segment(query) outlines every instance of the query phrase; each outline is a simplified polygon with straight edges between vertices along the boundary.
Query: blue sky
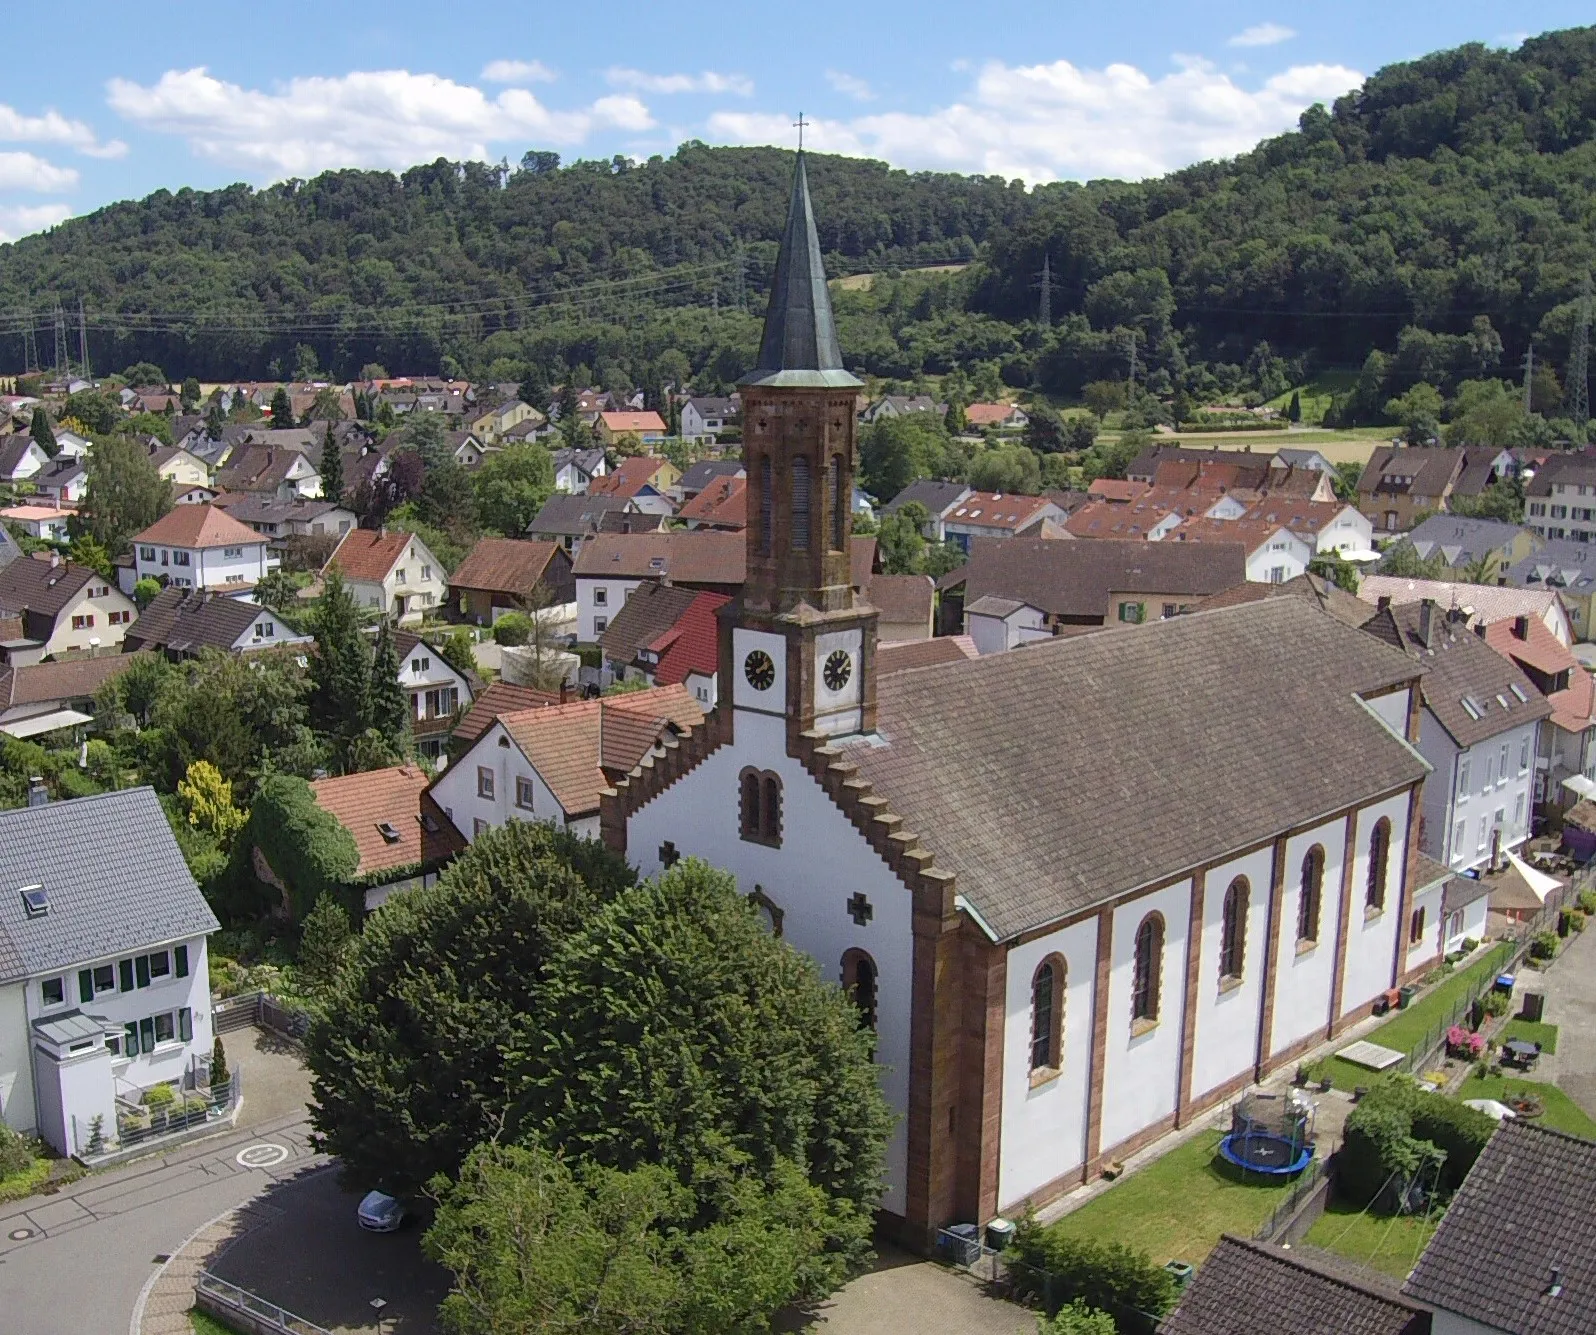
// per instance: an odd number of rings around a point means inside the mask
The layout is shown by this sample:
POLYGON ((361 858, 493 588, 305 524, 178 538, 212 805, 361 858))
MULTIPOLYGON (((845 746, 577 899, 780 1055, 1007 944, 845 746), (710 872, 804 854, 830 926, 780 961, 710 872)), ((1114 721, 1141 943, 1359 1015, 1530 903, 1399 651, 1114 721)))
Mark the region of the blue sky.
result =
POLYGON ((517 160, 528 147, 556 149, 565 158, 668 153, 681 141, 792 144, 796 112, 814 122, 807 141, 817 149, 881 157, 902 167, 985 172, 1032 181, 1107 176, 1138 178, 1211 157, 1233 154, 1292 124, 1304 105, 1333 98, 1382 65, 1469 40, 1513 46, 1525 33, 1590 21, 1589 4, 1340 0, 1337 4, 1037 3, 1027 0, 752 3, 533 5, 460 0, 448 5, 410 3, 146 4, 78 0, 68 24, 52 6, 26 6, 7 16, 8 77, 0 91, 0 240, 17 236, 118 199, 169 189, 306 177, 336 165, 397 169, 440 156, 517 160))

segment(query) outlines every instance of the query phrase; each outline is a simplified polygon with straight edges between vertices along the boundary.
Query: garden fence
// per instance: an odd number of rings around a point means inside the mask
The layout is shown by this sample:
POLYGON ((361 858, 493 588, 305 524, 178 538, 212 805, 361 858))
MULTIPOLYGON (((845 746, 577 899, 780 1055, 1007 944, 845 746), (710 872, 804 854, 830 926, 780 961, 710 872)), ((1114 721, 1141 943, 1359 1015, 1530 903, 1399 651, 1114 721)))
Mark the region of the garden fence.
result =
POLYGON ((196 1306, 219 1320, 257 1332, 269 1332, 276 1335, 331 1335, 327 1329, 295 1314, 209 1272, 201 1270, 195 1281, 196 1306))
POLYGON ((222 1034, 253 1026, 268 1029, 296 1041, 302 1040, 310 1025, 310 1014, 263 991, 252 991, 218 1001, 213 1008, 213 1027, 215 1032, 222 1034))
POLYGON ((1289 1222, 1306 1199, 1319 1189, 1321 1183, 1331 1172, 1330 1166, 1333 1150, 1320 1146, 1320 1152, 1296 1178, 1289 1193, 1254 1233, 1255 1240, 1272 1241, 1289 1222))
MULTIPOLYGON (((119 1125, 114 1132, 109 1128, 100 1128, 106 1143, 99 1149, 91 1149, 92 1129, 74 1116, 72 1120, 73 1149, 75 1156, 92 1160, 109 1151, 120 1153, 145 1144, 183 1135, 206 1124, 224 1122, 243 1098, 243 1071, 235 1068, 226 1080, 215 1083, 206 1094, 189 1093, 168 1109, 148 1109, 149 1126, 119 1125)), ((143 1111, 142 1106, 118 1095, 118 1105, 126 1105, 129 1111, 143 1111)), ((121 1122, 121 1107, 117 1119, 121 1122)))

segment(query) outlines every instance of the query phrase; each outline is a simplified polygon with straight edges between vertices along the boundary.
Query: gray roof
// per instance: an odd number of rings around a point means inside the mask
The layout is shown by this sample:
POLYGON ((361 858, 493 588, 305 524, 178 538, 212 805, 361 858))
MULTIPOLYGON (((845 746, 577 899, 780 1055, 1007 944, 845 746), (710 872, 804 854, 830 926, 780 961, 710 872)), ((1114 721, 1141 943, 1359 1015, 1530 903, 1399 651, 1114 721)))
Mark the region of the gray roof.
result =
POLYGON ((603 515, 610 510, 625 510, 631 503, 629 499, 616 496, 556 493, 550 496, 528 527, 527 534, 533 536, 585 536, 597 531, 603 515))
POLYGON ((978 598, 966 607, 966 615, 1006 617, 1026 606, 1024 602, 988 594, 978 598))
POLYGON ((1443 889, 1442 902, 1442 913, 1448 915, 1489 895, 1492 887, 1478 878, 1466 876, 1454 876, 1447 881, 1443 889))
MULTIPOLYGON (((163 590, 142 612, 127 633, 125 647, 131 651, 140 648, 165 649, 178 654, 198 655, 206 647, 230 652, 258 617, 269 610, 260 605, 199 590, 174 587, 163 590)), ((273 639, 269 645, 294 642, 298 637, 284 625, 284 639, 273 639)))
POLYGON ((1506 573, 1506 583, 1515 587, 1563 590, 1578 594, 1587 594, 1596 588, 1596 545, 1565 539, 1548 541, 1534 554, 1509 568, 1506 573))
POLYGON ((678 485, 683 494, 697 494, 719 478, 746 476, 745 465, 739 460, 705 460, 695 462, 683 473, 678 485))
POLYGON ((74 1009, 57 1015, 36 1019, 31 1023, 34 1031, 58 1046, 65 1047, 74 1042, 86 1039, 96 1039, 108 1029, 107 1023, 84 1014, 80 1009, 74 1009))
POLYGON ((1524 530, 1518 526, 1503 521, 1462 517, 1445 514, 1435 514, 1426 519, 1409 533, 1409 539, 1420 557, 1426 559, 1438 549, 1449 566, 1461 565, 1500 550, 1513 542, 1524 530))
POLYGON ((230 516, 246 524, 298 521, 310 522, 332 511, 344 508, 335 500, 323 498, 297 498, 286 500, 276 496, 262 493, 247 493, 223 507, 230 516))
POLYGON ((1283 1248, 1226 1235, 1202 1265, 1177 1306, 1160 1327, 1160 1335, 1257 1335, 1276 1331, 1299 1335, 1428 1335, 1431 1326, 1428 1310, 1396 1291, 1395 1282, 1378 1271, 1311 1247, 1283 1248))
POLYGON ((1278 467, 1301 467, 1314 468, 1327 472, 1335 472, 1334 465, 1317 449, 1284 447, 1276 450, 1274 458, 1278 467))
POLYGON ((19 466, 30 445, 35 444, 29 434, 21 432, 0 437, 0 473, 7 476, 19 466))
POLYGON ((141 787, 0 813, 0 982, 36 975, 216 931, 219 924, 191 876, 154 789, 141 787), (17 890, 41 884, 50 899, 47 914, 30 919, 17 890))
POLYGON ((863 383, 844 370, 808 186, 804 153, 798 152, 788 216, 776 265, 757 366, 745 384, 777 387, 857 387, 863 383))
POLYGON ((883 511, 888 514, 895 514, 909 502, 921 503, 933 517, 939 515, 970 494, 971 490, 967 484, 933 479, 922 479, 911 483, 889 501, 883 511))
POLYGON ((1209 864, 1311 821, 1410 785, 1429 772, 1429 766, 1353 697, 1411 680, 1419 671, 1397 652, 1297 599, 1276 599, 1088 635, 1052 639, 1008 653, 884 676, 878 681, 878 740, 844 746, 844 755, 945 870, 1001 940, 1209 864))
POLYGON ((1551 455, 1525 484, 1525 496, 1530 497, 1546 497, 1552 495, 1553 483, 1562 485, 1596 484, 1596 457, 1583 452, 1559 452, 1551 455))
POLYGON ((1596 1329, 1596 1248, 1591 1247, 1596 1213, 1596 1144, 1522 1121, 1508 1119, 1501 1124, 1474 1163, 1403 1289, 1407 1295, 1495 1330, 1522 1335, 1586 1335, 1596 1329))

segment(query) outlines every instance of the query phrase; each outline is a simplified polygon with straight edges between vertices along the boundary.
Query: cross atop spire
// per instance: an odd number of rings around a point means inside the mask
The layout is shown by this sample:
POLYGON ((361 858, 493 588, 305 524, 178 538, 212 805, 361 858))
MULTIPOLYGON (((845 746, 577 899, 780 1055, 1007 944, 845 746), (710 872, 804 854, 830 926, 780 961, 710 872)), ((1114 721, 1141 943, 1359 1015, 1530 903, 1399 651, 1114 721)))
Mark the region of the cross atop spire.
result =
POLYGON ((794 125, 798 130, 798 150, 801 154, 803 150, 803 134, 804 130, 809 123, 805 121, 803 111, 798 112, 798 118, 794 125))
POLYGON ((777 260, 757 367, 745 384, 779 387, 847 388, 862 384, 843 368, 808 185, 804 153, 798 152, 786 224, 777 260))

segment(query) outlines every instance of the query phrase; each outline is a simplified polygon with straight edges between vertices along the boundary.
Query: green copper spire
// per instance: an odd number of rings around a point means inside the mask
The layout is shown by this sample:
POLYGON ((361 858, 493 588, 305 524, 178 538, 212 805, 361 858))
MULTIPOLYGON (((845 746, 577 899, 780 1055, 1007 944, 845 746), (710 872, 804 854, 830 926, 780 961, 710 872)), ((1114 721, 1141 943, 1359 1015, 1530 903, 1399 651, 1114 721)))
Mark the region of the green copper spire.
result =
POLYGON ((757 367, 745 383, 756 386, 842 388, 862 384, 843 368, 807 180, 804 154, 800 149, 794 175, 788 216, 776 266, 757 367))

